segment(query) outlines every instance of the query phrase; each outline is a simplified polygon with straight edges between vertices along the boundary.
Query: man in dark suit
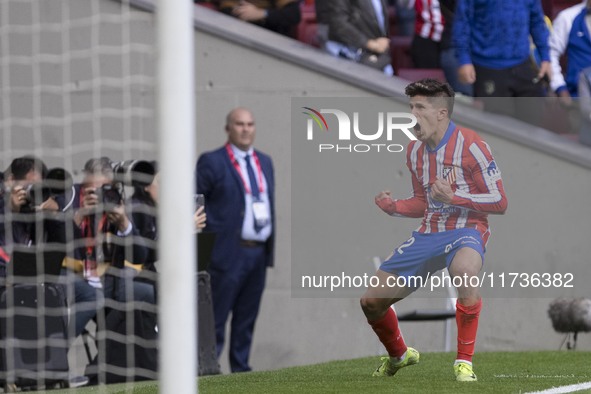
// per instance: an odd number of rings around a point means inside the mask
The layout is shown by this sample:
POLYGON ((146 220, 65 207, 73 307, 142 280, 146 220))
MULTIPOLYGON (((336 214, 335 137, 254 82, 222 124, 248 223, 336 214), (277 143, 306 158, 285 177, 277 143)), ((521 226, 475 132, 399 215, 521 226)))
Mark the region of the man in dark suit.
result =
POLYGON ((388 13, 388 6, 385 0, 323 0, 316 6, 323 10, 322 17, 324 23, 328 24, 328 40, 325 46, 326 50, 333 55, 350 59, 379 69, 390 75, 394 74, 391 64, 388 13))
POLYGON ((222 148, 202 154, 197 162, 196 175, 197 192, 204 195, 208 222, 206 230, 217 234, 209 269, 213 297, 218 357, 224 345, 225 325, 230 311, 232 314, 230 348, 230 364, 232 372, 243 372, 251 369, 248 363, 254 327, 265 283, 266 268, 273 265, 274 235, 274 176, 271 158, 252 148, 256 131, 254 117, 250 111, 244 108, 235 108, 227 116, 225 129, 229 140, 222 148))

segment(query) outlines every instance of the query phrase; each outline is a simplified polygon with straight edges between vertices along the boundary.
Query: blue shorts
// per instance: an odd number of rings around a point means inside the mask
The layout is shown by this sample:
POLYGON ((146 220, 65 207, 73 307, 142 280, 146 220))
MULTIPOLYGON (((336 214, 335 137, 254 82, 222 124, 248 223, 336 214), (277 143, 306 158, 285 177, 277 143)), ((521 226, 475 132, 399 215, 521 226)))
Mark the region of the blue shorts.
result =
POLYGON ((484 253, 485 249, 481 235, 477 230, 470 228, 464 228, 462 229, 450 230, 438 233, 425 233, 413 232, 411 238, 395 249, 393 255, 381 264, 380 270, 404 277, 419 276, 426 278, 426 276, 446 267, 448 268, 458 250, 465 247, 471 248, 477 251, 481 256, 484 264, 484 253))

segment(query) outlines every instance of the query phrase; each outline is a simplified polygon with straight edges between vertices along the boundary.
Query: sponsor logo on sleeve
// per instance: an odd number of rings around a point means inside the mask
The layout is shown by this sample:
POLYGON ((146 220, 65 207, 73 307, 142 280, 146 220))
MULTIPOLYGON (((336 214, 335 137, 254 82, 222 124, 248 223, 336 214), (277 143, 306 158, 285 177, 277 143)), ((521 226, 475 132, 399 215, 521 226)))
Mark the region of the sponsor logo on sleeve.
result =
POLYGON ((486 171, 488 176, 489 177, 494 181, 498 181, 501 177, 501 173, 496 164, 494 160, 489 163, 489 164, 486 171))

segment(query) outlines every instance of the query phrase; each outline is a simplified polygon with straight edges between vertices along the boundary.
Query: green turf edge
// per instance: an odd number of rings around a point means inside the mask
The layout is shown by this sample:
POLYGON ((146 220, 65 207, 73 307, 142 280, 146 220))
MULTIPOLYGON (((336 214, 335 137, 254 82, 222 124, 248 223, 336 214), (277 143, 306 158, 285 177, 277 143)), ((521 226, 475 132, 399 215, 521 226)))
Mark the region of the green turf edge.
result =
POLYGON ((474 359, 475 371, 479 378, 479 382, 467 383, 459 383, 454 380, 452 365, 455 358, 455 353, 426 353, 422 355, 419 365, 403 369, 393 378, 374 378, 370 375, 379 363, 379 357, 372 357, 350 360, 345 360, 315 365, 282 369, 282 370, 204 377, 199 380, 200 393, 334 393, 380 393, 385 392, 426 393, 520 393, 547 389, 556 386, 560 386, 591 381, 591 352, 544 351, 546 352, 479 352, 474 359))
MULTIPOLYGON (((372 378, 371 373, 379 363, 379 357, 370 357, 348 360, 342 360, 312 365, 286 368, 278 370, 202 377, 198 379, 199 392, 207 394, 240 393, 296 393, 300 394, 315 393, 382 393, 393 392, 416 393, 517 393, 542 390, 554 387, 591 381, 591 352, 569 351, 540 351, 536 352, 478 352, 474 359, 475 371, 480 381, 472 383, 461 383, 455 382, 452 369, 455 353, 422 353, 419 365, 403 369, 393 378, 372 378)), ((56 394, 68 393, 85 394, 90 393, 121 394, 125 393, 146 394, 158 393, 158 382, 149 381, 124 384, 97 386, 66 390, 51 390, 56 394)), ((590 389, 576 393, 591 393, 590 389)))

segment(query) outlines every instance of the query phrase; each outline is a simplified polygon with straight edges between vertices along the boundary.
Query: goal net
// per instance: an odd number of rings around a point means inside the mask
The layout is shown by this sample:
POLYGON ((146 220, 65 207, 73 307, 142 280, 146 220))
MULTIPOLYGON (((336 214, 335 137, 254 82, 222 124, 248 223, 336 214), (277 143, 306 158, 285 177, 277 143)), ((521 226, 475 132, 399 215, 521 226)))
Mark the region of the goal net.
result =
MULTIPOLYGON (((158 241, 171 239, 161 233, 171 225, 166 217, 156 228, 157 218, 182 214, 189 207, 194 179, 187 164, 194 159, 187 148, 176 150, 166 139, 178 140, 177 130, 158 132, 173 126, 166 121, 175 115, 157 96, 158 86, 180 86, 174 82, 158 81, 158 67, 175 76, 175 71, 156 55, 169 56, 170 50, 158 50, 157 18, 154 13, 139 9, 130 2, 109 0, 3 0, 0 4, 0 170, 2 174, 0 236, 0 380, 6 390, 30 388, 75 387, 86 383, 85 376, 94 382, 103 383, 158 379, 160 342, 165 325, 159 324, 158 302, 170 305, 169 298, 195 293, 182 279, 176 285, 187 293, 167 291, 171 286, 159 282, 154 272, 160 269, 158 256, 191 256, 193 235, 181 236, 168 248, 158 249, 158 241), (154 185, 180 163, 175 175, 184 177, 184 183, 178 189, 182 203, 173 195, 156 191, 154 185)), ((178 230, 190 227, 192 213, 178 222, 178 230)), ((188 320, 194 319, 194 298, 189 305, 188 320)), ((179 275, 179 270, 168 273, 169 284, 179 275)), ((186 108, 176 114, 180 121, 186 120, 186 108)), ((179 179, 159 181, 164 188, 179 179)), ((182 143, 194 150, 194 144, 190 138, 182 143)), ((186 343, 192 346, 193 329, 186 343)))

